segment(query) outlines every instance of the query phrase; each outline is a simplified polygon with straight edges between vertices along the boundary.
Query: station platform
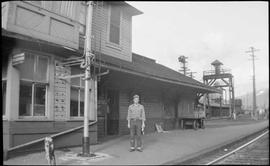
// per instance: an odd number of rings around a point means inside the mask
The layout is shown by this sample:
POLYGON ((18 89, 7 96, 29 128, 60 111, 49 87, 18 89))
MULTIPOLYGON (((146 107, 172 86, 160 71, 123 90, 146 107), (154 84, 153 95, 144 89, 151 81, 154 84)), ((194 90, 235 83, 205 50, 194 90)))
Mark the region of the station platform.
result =
MULTIPOLYGON (((55 151, 57 165, 133 165, 158 165, 167 164, 176 160, 180 162, 195 156, 199 155, 223 145, 260 130, 269 126, 269 119, 261 120, 243 120, 217 119, 215 120, 207 120, 205 123, 205 129, 201 129, 195 130, 191 129, 181 130, 173 130, 163 133, 150 133, 142 136, 143 142, 143 152, 136 151, 132 152, 129 152, 129 135, 119 137, 90 147, 90 151, 102 157, 93 158, 79 157, 76 155, 82 151, 82 147, 75 147, 55 151)), ((20 156, 4 161, 4 165, 46 165, 45 152, 40 152, 36 153, 28 154, 20 156)))

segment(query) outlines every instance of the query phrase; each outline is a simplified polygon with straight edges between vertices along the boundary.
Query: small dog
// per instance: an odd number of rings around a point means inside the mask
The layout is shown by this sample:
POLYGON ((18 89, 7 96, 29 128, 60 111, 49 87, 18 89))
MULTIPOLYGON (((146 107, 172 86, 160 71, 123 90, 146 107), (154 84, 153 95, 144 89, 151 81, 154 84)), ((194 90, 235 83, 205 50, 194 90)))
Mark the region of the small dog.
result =
POLYGON ((46 137, 44 141, 45 145, 45 149, 46 157, 47 160, 49 165, 56 165, 55 155, 54 152, 54 148, 53 141, 51 137, 46 137))

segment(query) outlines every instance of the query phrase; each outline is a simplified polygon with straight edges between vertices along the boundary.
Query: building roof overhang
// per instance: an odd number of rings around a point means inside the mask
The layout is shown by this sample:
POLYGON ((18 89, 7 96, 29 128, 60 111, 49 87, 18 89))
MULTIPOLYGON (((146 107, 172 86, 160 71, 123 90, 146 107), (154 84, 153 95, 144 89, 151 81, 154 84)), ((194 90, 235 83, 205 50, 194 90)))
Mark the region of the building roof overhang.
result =
MULTIPOLYGON (((216 88, 208 86, 196 80, 186 76, 167 67, 157 63, 152 59, 133 53, 132 56, 132 62, 127 61, 116 58, 105 54, 97 53, 96 58, 98 63, 96 65, 113 70, 127 73, 143 77, 145 77, 160 81, 165 82, 196 89, 197 92, 202 93, 222 93, 222 91, 216 88)), ((56 44, 41 40, 36 39, 23 35, 7 31, 2 28, 2 36, 9 38, 11 40, 17 39, 16 44, 18 41, 20 47, 24 47, 39 51, 43 51, 49 53, 55 54, 56 55, 60 55, 67 58, 72 57, 78 57, 83 55, 83 50, 71 50, 65 47, 56 44)))
POLYGON ((108 1, 108 3, 115 5, 121 6, 124 10, 125 11, 129 13, 133 16, 143 14, 143 12, 142 12, 129 4, 124 1, 108 1))
POLYGON ((28 48, 39 51, 43 51, 49 53, 57 55, 61 55, 62 57, 67 58, 74 56, 77 57, 82 55, 83 53, 83 51, 81 50, 77 50, 73 49, 54 43, 43 40, 38 39, 28 36, 12 32, 6 30, 2 28, 1 34, 2 36, 2 43, 4 43, 3 39, 9 39, 4 42, 14 43, 12 44, 22 48, 28 48))
POLYGON ((98 53, 96 56, 97 61, 98 61, 97 65, 99 65, 102 67, 110 69, 135 75, 143 77, 145 77, 164 82, 170 83, 178 85, 192 88, 196 89, 197 92, 202 93, 221 93, 223 92, 219 89, 209 86, 206 85, 196 80, 186 76, 167 67, 157 63, 155 63, 155 60, 146 57, 133 53, 132 56, 132 62, 127 61, 112 57, 104 54, 98 53))

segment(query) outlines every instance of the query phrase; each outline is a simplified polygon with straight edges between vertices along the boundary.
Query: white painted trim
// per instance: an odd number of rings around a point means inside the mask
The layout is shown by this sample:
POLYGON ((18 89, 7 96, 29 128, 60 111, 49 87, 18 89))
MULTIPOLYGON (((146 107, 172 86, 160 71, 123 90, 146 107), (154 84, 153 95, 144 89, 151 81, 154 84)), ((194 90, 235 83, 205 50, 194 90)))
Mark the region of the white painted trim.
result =
POLYGON ((84 117, 69 117, 71 118, 66 121, 83 121, 84 119, 84 117))
POLYGON ((54 120, 47 119, 43 118, 25 118, 27 117, 19 119, 13 120, 16 122, 25 122, 30 121, 28 122, 36 121, 40 121, 45 122, 43 121, 49 122, 53 122, 54 120))
MULTIPOLYGON (((60 13, 55 12, 51 9, 49 9, 45 8, 45 4, 44 3, 46 2, 42 1, 41 2, 41 6, 38 5, 28 1, 24 1, 21 3, 26 3, 32 6, 37 7, 38 7, 38 9, 42 11, 43 10, 54 14, 58 16, 63 17, 71 21, 71 22, 75 22, 77 23, 79 22, 75 19, 73 19, 77 17, 74 15, 72 17, 65 15, 61 14, 61 11, 58 12, 60 13)), ((73 9, 76 8, 76 4, 75 3, 73 9)), ((55 2, 57 1, 53 1, 51 2, 55 2)))
POLYGON ((8 119, 5 114, 3 117, 2 115, 2 121, 8 121, 8 119))
MULTIPOLYGON (((80 102, 81 98, 80 100, 81 93, 84 93, 84 87, 82 87, 71 85, 70 88, 70 95, 71 93, 71 88, 77 89, 75 90, 78 91, 77 102, 78 100, 78 116, 71 116, 70 113, 70 104, 69 105, 69 115, 68 119, 70 120, 77 119, 83 119, 83 116, 80 116, 80 102)), ((69 104, 71 99, 71 98, 70 96, 69 99, 69 104)))
POLYGON ((49 117, 43 116, 19 116, 18 119, 14 120, 17 121, 36 121, 34 120, 38 121, 42 121, 44 120, 49 121, 53 121, 47 118, 49 117))

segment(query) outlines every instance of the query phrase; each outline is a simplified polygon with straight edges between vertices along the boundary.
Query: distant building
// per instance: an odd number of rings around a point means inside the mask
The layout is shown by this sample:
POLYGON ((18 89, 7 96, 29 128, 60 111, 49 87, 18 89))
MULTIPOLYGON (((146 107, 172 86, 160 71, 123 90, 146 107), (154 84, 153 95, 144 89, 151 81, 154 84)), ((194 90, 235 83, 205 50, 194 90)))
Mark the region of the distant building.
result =
POLYGON ((242 110, 242 100, 240 99, 235 99, 234 103, 235 101, 235 109, 236 115, 240 114, 244 114, 244 110, 242 110))

